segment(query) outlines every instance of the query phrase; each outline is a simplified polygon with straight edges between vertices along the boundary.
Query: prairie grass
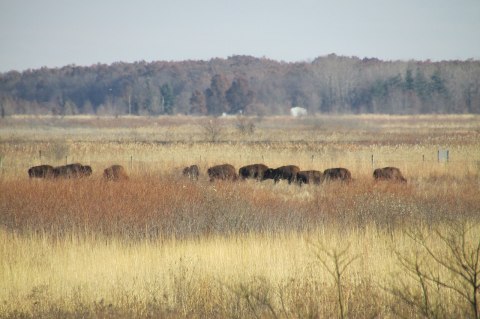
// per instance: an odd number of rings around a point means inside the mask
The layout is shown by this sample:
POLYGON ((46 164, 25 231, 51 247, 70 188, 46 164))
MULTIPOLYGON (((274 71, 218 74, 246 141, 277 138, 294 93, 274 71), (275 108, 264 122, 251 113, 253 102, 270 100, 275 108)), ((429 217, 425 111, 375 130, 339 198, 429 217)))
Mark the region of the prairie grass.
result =
POLYGON ((167 117, 163 118, 19 117, 2 119, 0 129, 0 318, 79 318, 92 317, 113 318, 176 317, 195 318, 261 318, 474 317, 471 306, 455 290, 428 283, 422 287, 419 275, 432 273, 457 283, 449 270, 432 260, 412 234, 414 230, 425 234, 425 244, 448 261, 452 253, 438 235, 450 234, 453 225, 467 225, 464 248, 473 256, 479 239, 480 193, 480 116, 336 116, 332 115, 301 119, 279 118, 254 119, 255 129, 246 135, 235 128, 236 118, 219 119, 222 134, 217 142, 209 142, 202 132, 202 123, 209 118, 167 117), (303 169, 323 169, 342 166, 351 169, 354 179, 351 183, 326 183, 319 186, 254 181, 209 183, 205 173, 208 166, 227 162, 239 166, 262 162, 272 167, 295 163, 303 169), (58 166, 66 161, 92 165, 94 173, 91 177, 75 180, 30 180, 26 172, 29 166, 47 163, 58 166), (373 167, 398 166, 408 180, 407 184, 375 183, 372 178, 373 167), (101 179, 102 169, 113 164, 123 164, 131 177, 127 182, 106 182, 101 179), (319 257, 333 270, 336 263, 331 257, 342 251, 353 260, 336 282, 319 257), (197 183, 181 177, 181 168, 198 163, 202 173, 197 183), (449 163, 438 163, 436 156, 437 149, 450 149, 449 163), (412 272, 412 260, 417 262, 423 272, 412 272))
MULTIPOLYGON (((368 227, 361 230, 346 230, 333 227, 324 227, 311 232, 264 234, 255 233, 232 236, 210 236, 195 240, 148 240, 128 242, 115 238, 71 233, 60 240, 48 233, 19 235, 13 232, 1 231, 2 243, 0 252, 5 259, 0 268, 0 293, 2 317, 108 317, 208 317, 213 318, 236 317, 336 317, 339 311, 334 282, 316 258, 313 244, 320 243, 333 250, 348 246, 348 253, 357 257, 343 274, 342 288, 345 300, 344 306, 349 317, 359 318, 374 317, 419 316, 419 312, 388 293, 397 287, 406 287, 416 294, 419 289, 414 279, 404 272, 395 254, 396 250, 409 257, 415 255, 415 247, 402 232, 383 233, 368 227)), ((469 306, 452 291, 443 291, 431 301, 444 303, 443 314, 449 317, 469 317, 469 306)), ((474 242, 478 239, 478 224, 466 240, 474 242)), ((445 249, 438 243, 431 243, 433 249, 445 249)), ((447 278, 449 273, 440 273, 447 278)))

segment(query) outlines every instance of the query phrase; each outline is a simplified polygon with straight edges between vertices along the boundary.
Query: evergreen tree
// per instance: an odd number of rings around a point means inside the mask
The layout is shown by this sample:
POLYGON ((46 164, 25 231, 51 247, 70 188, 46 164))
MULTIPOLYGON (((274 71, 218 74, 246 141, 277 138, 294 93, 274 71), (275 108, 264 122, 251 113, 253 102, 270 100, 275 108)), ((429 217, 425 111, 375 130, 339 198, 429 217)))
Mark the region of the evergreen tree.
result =
POLYGON ((173 108, 175 103, 175 99, 172 88, 169 84, 163 84, 160 90, 161 91, 164 113, 169 114, 173 114, 173 108))
POLYGON ((405 89, 408 91, 413 91, 415 87, 414 83, 414 79, 412 74, 412 70, 408 69, 407 68, 405 79, 405 89))

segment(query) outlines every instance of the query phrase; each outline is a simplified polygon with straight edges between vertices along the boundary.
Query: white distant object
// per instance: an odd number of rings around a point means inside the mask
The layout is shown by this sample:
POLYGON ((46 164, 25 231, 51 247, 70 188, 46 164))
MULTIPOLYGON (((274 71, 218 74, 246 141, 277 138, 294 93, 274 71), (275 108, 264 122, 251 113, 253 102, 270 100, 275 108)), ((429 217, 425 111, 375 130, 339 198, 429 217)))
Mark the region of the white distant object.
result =
POLYGON ((295 117, 306 116, 307 114, 307 110, 305 108, 299 107, 294 107, 290 109, 291 116, 295 117))

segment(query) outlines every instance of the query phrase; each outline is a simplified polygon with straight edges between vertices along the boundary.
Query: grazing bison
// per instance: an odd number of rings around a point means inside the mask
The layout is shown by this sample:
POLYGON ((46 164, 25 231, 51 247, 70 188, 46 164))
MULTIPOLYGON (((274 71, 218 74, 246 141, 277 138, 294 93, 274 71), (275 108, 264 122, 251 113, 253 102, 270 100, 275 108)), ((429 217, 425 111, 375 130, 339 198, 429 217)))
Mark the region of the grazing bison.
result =
POLYGON ((238 176, 235 169, 232 165, 228 164, 222 164, 224 165, 219 165, 211 167, 207 170, 211 182, 217 179, 222 180, 237 180, 238 176))
POLYGON ((347 181, 345 182, 351 181, 352 178, 349 170, 345 168, 329 168, 331 169, 326 169, 323 173, 325 181, 326 180, 330 180, 328 181, 334 180, 347 181))
POLYGON ((401 172, 398 168, 394 167, 385 167, 383 168, 379 168, 374 170, 373 175, 374 179, 378 181, 379 180, 391 180, 399 182, 407 182, 407 181, 403 176, 401 172))
POLYGON ((185 167, 183 170, 183 175, 191 179, 192 180, 198 180, 199 174, 199 169, 197 165, 192 165, 188 167, 185 167))
POLYGON ((49 165, 42 165, 38 166, 35 166, 28 169, 28 174, 30 178, 50 178, 54 176, 54 167, 53 167, 49 165))
POLYGON ((92 174, 92 170, 90 166, 85 166, 78 163, 55 167, 53 171, 53 176, 56 178, 78 178, 90 176, 92 174))
POLYGON ((265 171, 264 173, 263 180, 268 179, 273 179, 275 183, 282 179, 288 180, 289 185, 291 182, 296 180, 297 173, 300 171, 299 167, 294 165, 287 165, 289 166, 285 166, 279 167, 275 169, 270 168, 265 171))
POLYGON ((128 176, 123 166, 119 165, 112 165, 104 170, 103 177, 106 180, 116 181, 123 180, 127 180, 128 176))
POLYGON ((251 164, 253 165, 248 165, 240 168, 239 171, 239 175, 243 180, 249 178, 260 180, 262 180, 265 172, 268 168, 269 167, 263 164, 251 164))
POLYGON ((316 185, 320 184, 323 180, 323 173, 319 171, 315 170, 310 170, 308 171, 301 171, 297 173, 296 180, 299 185, 306 184, 316 184, 316 185))

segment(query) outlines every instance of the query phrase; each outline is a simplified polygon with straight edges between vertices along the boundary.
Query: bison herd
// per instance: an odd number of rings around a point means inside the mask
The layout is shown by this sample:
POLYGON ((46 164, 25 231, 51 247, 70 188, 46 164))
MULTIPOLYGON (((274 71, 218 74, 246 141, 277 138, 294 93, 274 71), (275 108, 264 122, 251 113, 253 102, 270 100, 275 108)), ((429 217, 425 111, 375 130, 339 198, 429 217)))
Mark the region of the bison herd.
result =
MULTIPOLYGON (((48 165, 44 165, 36 166, 29 168, 28 172, 29 178, 59 179, 74 179, 86 177, 90 176, 92 173, 92 169, 90 166, 77 163, 71 164, 55 167, 48 165)), ((128 175, 126 173, 124 169, 121 165, 114 165, 109 167, 104 170, 103 176, 105 180, 123 180, 128 179, 128 175)))
MULTIPOLYGON (((230 180, 234 181, 240 178, 241 180, 250 179, 261 181, 269 179, 273 179, 275 184, 281 180, 287 180, 290 185, 293 181, 300 185, 305 184, 320 184, 325 181, 339 181, 348 182, 353 179, 349 170, 345 168, 332 168, 322 171, 313 170, 301 171, 299 167, 294 165, 283 166, 276 168, 270 168, 263 164, 255 164, 244 166, 239 169, 237 174, 236 170, 231 164, 223 164, 208 168, 207 172, 211 182, 215 180, 230 180)), ((394 167, 379 168, 375 170, 373 176, 375 180, 389 180, 402 182, 406 181, 399 169, 394 167)), ((199 170, 197 165, 193 165, 183 169, 183 175, 196 180, 199 175, 199 170)))
POLYGON ((32 167, 28 170, 29 178, 79 178, 89 176, 92 174, 92 170, 90 166, 85 166, 77 163, 75 164, 70 164, 62 166, 55 167, 48 165, 43 165, 32 167))
MULTIPOLYGON (((235 167, 229 164, 223 164, 210 167, 207 172, 211 182, 218 180, 237 180, 254 179, 258 181, 263 181, 269 179, 274 180, 274 184, 284 179, 290 184, 294 182, 300 185, 305 184, 313 184, 318 185, 325 181, 337 181, 348 182, 353 179, 349 170, 345 168, 330 168, 323 171, 311 170, 301 171, 299 167, 294 165, 283 166, 276 168, 270 168, 263 164, 255 164, 244 166, 239 169, 237 174, 235 167)), ((69 179, 87 177, 92 174, 92 168, 87 165, 83 165, 76 163, 55 167, 48 165, 43 165, 31 167, 28 171, 29 178, 58 179, 63 178, 69 179)), ((399 169, 394 167, 386 167, 374 170, 373 176, 375 180, 387 180, 401 182, 407 181, 403 176, 399 169)), ((120 165, 112 165, 104 170, 103 175, 104 180, 113 181, 127 180, 128 176, 124 168, 120 165)), ((183 169, 183 175, 193 180, 198 180, 200 173, 198 165, 192 165, 183 169)))

